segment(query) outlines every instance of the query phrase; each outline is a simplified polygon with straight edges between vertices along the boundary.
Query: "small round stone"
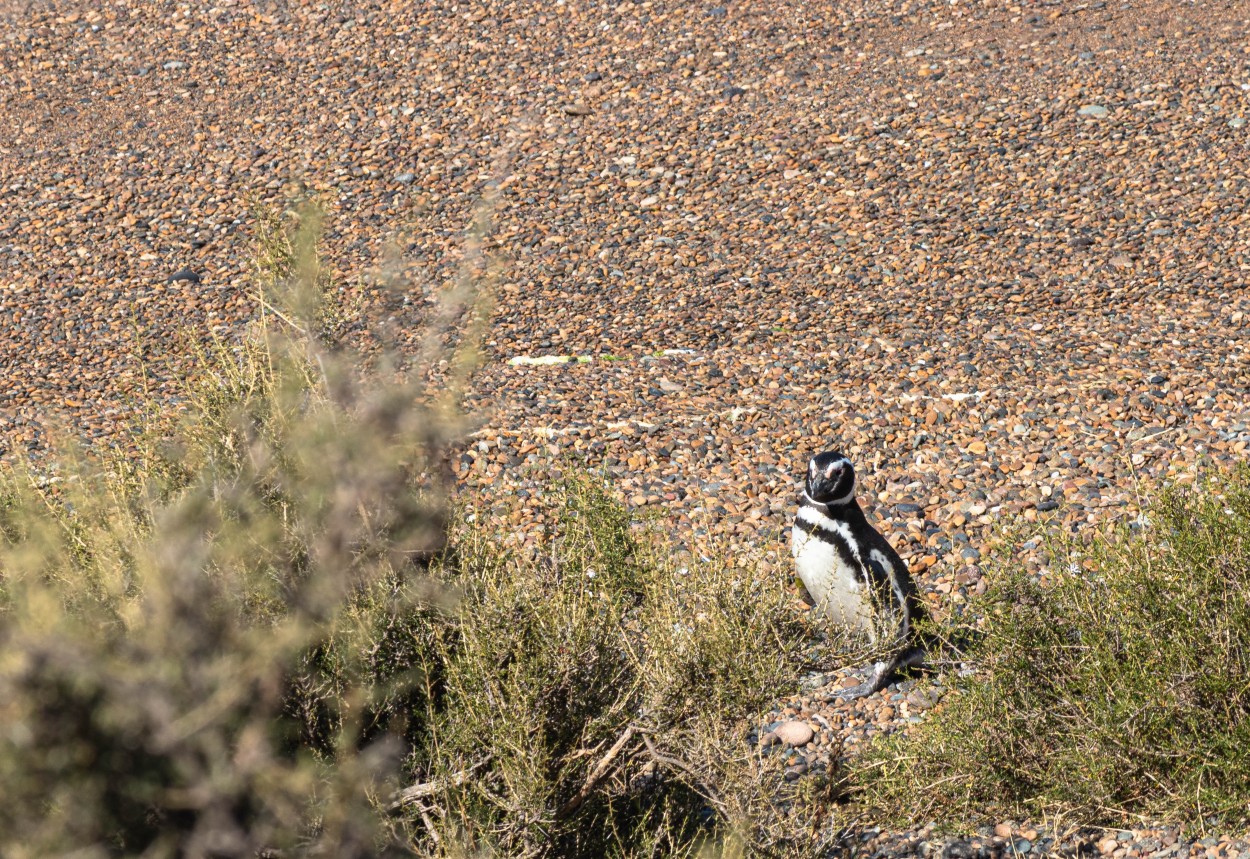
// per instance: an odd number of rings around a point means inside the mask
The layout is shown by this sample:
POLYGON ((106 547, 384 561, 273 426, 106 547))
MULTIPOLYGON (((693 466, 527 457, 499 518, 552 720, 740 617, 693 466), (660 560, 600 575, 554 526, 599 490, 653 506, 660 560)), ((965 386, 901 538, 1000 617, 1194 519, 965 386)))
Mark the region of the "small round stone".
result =
POLYGON ((781 723, 772 732, 781 743, 793 747, 802 747, 811 741, 814 735, 813 729, 803 721, 792 720, 781 723))

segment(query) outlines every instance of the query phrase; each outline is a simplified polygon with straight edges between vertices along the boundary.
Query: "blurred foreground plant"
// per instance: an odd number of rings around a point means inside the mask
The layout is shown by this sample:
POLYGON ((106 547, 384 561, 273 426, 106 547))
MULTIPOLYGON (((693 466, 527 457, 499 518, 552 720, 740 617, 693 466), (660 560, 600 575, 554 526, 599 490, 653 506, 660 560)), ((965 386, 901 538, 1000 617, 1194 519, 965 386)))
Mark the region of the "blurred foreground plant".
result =
POLYGON ((397 772, 402 750, 395 737, 419 734, 421 684, 409 675, 424 628, 409 618, 436 611, 443 598, 420 571, 445 543, 446 489, 441 462, 458 426, 415 380, 364 372, 320 338, 324 279, 315 253, 318 218, 305 209, 297 229, 265 232, 261 258, 270 262, 259 321, 237 347, 217 342, 192 389, 193 415, 171 443, 153 445, 141 461, 104 461, 68 454, 51 473, 7 468, 0 479, 0 786, 7 810, 0 818, 0 853, 6 856, 113 855, 254 856, 265 850, 315 849, 334 856, 376 856, 392 840, 371 807, 373 794, 397 772))

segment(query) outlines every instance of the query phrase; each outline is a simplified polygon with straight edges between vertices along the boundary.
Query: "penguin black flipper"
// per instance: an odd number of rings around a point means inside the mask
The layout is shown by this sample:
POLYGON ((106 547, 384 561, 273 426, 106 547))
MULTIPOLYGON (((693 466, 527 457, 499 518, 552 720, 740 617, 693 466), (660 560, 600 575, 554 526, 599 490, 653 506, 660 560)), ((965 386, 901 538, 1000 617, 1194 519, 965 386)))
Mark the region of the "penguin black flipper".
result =
POLYGON ((925 616, 925 611, 919 599, 918 591, 905 563, 885 538, 863 518, 863 512, 856 510, 863 523, 857 530, 862 534, 869 559, 866 565, 872 568, 877 583, 878 593, 888 593, 898 617, 898 627, 894 642, 895 648, 886 659, 872 664, 867 680, 861 684, 841 690, 832 696, 843 701, 850 701, 877 693, 894 681, 899 672, 924 666, 932 642, 916 628, 925 616))

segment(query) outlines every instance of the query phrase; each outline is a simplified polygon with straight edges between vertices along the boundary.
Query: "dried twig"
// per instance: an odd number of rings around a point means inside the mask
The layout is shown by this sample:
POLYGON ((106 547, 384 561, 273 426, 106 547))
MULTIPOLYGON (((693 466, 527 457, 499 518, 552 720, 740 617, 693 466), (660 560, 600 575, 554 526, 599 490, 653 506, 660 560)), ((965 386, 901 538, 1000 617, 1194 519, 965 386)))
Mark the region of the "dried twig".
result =
POLYGON ((416 803, 425 798, 454 787, 458 787, 466 783, 490 758, 486 758, 479 761, 468 769, 454 774, 450 778, 415 784, 401 790, 388 808, 392 811, 416 803))
POLYGON ((420 817, 429 835, 436 846, 441 845, 441 840, 436 827, 425 808, 421 807, 419 810, 420 817))
POLYGON ((590 795, 608 772, 617 757, 637 731, 636 725, 630 723, 593 769, 578 792, 559 809, 556 815, 556 819, 564 819, 576 811, 590 795))
POLYGON ((660 752, 648 735, 644 733, 643 738, 651 757, 656 763, 669 769, 683 772, 694 779, 694 784, 690 785, 697 793, 714 806, 722 814, 726 814, 727 807, 716 792, 707 782, 706 778, 689 764, 680 759, 660 752))

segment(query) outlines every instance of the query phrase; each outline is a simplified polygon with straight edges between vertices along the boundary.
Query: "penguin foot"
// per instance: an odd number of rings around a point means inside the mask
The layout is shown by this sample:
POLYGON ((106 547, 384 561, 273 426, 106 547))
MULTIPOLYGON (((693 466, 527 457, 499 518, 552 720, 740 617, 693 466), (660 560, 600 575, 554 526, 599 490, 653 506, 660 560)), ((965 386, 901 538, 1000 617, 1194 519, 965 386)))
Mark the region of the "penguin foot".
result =
POLYGON ((853 701, 874 694, 885 686, 893 667, 888 662, 877 662, 871 668, 869 677, 864 683, 837 691, 830 696, 827 700, 838 700, 844 702, 853 701))
POLYGON ((838 691, 828 696, 827 700, 851 701, 874 694, 887 686, 899 671, 924 666, 926 659, 926 651, 923 645, 913 645, 905 648, 886 661, 877 662, 870 667, 868 679, 864 683, 838 691))
POLYGON ((836 700, 845 703, 869 696, 878 690, 874 688, 871 683, 864 683, 859 685, 840 690, 829 697, 829 701, 836 700))

